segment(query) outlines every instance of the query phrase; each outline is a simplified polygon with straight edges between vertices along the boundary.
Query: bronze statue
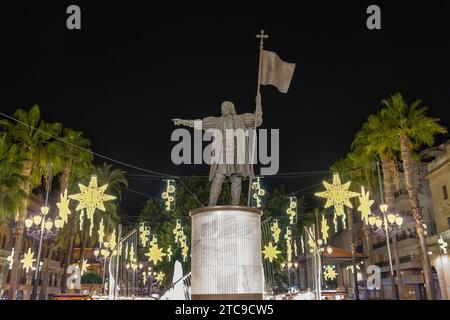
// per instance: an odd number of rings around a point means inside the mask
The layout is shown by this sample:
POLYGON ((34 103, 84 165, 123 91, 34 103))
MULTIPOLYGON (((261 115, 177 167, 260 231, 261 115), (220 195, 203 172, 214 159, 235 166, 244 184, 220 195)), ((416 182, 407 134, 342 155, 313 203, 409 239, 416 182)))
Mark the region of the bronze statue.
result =
MULTIPOLYGON (((249 160, 252 150, 249 150, 248 136, 247 136, 244 150, 245 154, 245 162, 236 161, 236 156, 239 151, 235 149, 240 145, 234 143, 234 140, 229 142, 227 138, 226 130, 235 130, 240 129, 246 131, 251 128, 259 127, 262 123, 262 109, 259 94, 256 99, 256 109, 255 113, 251 113, 237 114, 233 103, 228 101, 223 102, 221 108, 221 117, 207 117, 201 120, 202 130, 215 129, 219 131, 223 139, 222 148, 222 159, 228 159, 225 162, 212 160, 210 168, 209 180, 212 181, 209 200, 209 206, 215 206, 221 191, 222 185, 227 176, 231 181, 231 187, 232 205, 239 205, 239 202, 242 188, 241 183, 242 178, 246 178, 253 175, 253 167, 249 160), (229 157, 235 161, 228 161, 229 157)), ((190 127, 194 127, 194 120, 173 119, 175 125, 181 125, 190 127)))

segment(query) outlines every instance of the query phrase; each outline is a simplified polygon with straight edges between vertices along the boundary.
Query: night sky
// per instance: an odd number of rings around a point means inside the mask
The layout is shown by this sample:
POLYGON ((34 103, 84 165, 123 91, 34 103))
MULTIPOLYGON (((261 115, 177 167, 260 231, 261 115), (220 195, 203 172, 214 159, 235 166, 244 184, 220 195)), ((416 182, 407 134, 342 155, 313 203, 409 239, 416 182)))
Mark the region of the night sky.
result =
MULTIPOLYGON (((433 116, 440 117, 443 125, 450 127, 450 1, 427 1, 370 2, 358 1, 314 1, 314 5, 296 1, 289 4, 278 1, 249 3, 245 7, 227 1, 193 5, 187 1, 157 5, 150 1, 74 1, 34 2, 11 5, 2 4, 0 28, 1 89, 0 110, 11 115, 18 108, 28 109, 34 104, 40 105, 44 120, 63 123, 67 127, 82 131, 92 140, 94 151, 146 169, 177 175, 207 175, 210 169, 205 165, 174 165, 170 162, 172 118, 195 119, 219 114, 222 100, 233 100, 239 113, 254 112, 258 57, 258 42, 255 35, 263 28, 270 37, 265 44, 266 49, 276 51, 283 60, 298 64, 288 94, 281 94, 273 87, 262 87, 262 100, 264 115, 263 128, 280 128, 280 173, 326 171, 333 162, 347 153, 354 136, 368 115, 377 111, 381 99, 399 91, 409 100, 422 98, 433 116), (382 11, 382 30, 371 31, 366 28, 366 9, 369 4, 379 4, 382 11), (66 28, 66 7, 71 4, 80 5, 82 12, 82 29, 74 32, 66 28)), ((319 183, 324 176, 316 176, 263 179, 269 189, 285 184, 289 193, 319 183)), ((162 187, 162 180, 129 176, 130 190, 159 197, 162 187)), ((137 215, 147 198, 125 190, 122 205, 128 214, 137 215)), ((137 170, 121 167, 131 174, 147 174, 137 170)), ((316 189, 307 189, 306 194, 316 189)))

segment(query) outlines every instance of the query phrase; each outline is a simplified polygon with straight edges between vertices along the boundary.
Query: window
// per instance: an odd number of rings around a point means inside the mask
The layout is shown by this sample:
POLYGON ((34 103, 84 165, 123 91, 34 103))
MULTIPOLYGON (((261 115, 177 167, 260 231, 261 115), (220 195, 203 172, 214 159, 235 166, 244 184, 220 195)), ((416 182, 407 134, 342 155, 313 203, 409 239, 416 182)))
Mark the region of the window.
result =
POLYGON ((445 200, 449 199, 448 198, 447 186, 445 184, 443 187, 442 185, 442 189, 443 199, 445 200))

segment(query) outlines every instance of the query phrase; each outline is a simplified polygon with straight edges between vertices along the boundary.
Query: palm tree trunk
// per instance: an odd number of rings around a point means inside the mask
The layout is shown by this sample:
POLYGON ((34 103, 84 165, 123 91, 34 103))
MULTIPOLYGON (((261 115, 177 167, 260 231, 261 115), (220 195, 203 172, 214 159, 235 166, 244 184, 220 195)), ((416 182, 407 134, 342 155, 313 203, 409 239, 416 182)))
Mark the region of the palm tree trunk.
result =
POLYGON ((415 221, 417 234, 418 234, 423 258, 423 267, 427 297, 430 300, 436 300, 436 293, 432 271, 430 258, 428 254, 428 249, 424 234, 424 230, 421 210, 417 190, 413 178, 413 164, 411 150, 411 142, 407 136, 401 135, 400 138, 400 146, 406 184, 410 202, 412 215, 415 221))
MULTIPOLYGON (((82 238, 80 251, 79 264, 80 276, 81 276, 83 264, 84 258, 85 249, 87 244, 88 238, 88 236, 84 234, 83 233, 82 238)), ((76 292, 79 293, 80 291, 80 289, 76 289, 76 292)))
MULTIPOLYGON (((381 159, 382 164, 383 178, 385 193, 386 203, 388 206, 388 210, 393 210, 395 206, 394 205, 394 162, 392 158, 386 156, 382 156, 381 159)), ((402 299, 404 290, 403 285, 403 278, 401 272, 401 267, 399 255, 398 250, 398 245, 397 236, 393 234, 392 239, 392 245, 394 258, 395 270, 395 276, 394 280, 397 279, 398 291, 398 299, 402 299)), ((393 295, 397 293, 393 293, 393 295)))
MULTIPOLYGON (((27 196, 22 205, 22 209, 18 217, 18 221, 16 221, 16 227, 14 228, 13 237, 14 248, 13 265, 11 270, 9 286, 9 300, 15 300, 16 296, 16 291, 18 282, 18 278, 20 265, 20 258, 22 249, 23 241, 23 235, 25 227, 25 220, 28 214, 27 207, 28 209, 28 201, 31 190, 31 186, 29 182, 25 182, 21 187, 27 196)), ((29 177, 31 173, 32 163, 31 161, 27 161, 24 163, 23 174, 24 177, 29 177)))
POLYGON ((348 219, 349 230, 351 239, 351 248, 352 260, 353 272, 354 292, 355 300, 359 300, 359 289, 357 276, 356 261, 356 251, 355 234, 355 230, 353 220, 353 212, 350 210, 345 210, 347 211, 348 219))
POLYGON ((52 257, 54 249, 54 243, 50 243, 48 249, 48 253, 46 258, 46 262, 43 266, 42 275, 42 281, 39 300, 45 300, 47 295, 49 280, 49 265, 52 259, 52 257))

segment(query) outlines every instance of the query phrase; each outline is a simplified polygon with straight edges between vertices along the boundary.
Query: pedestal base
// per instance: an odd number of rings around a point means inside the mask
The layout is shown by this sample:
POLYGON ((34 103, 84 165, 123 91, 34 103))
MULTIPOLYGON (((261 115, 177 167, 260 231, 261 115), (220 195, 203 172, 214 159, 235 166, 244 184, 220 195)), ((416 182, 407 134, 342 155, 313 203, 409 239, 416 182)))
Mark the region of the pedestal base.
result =
POLYGON ((192 300, 246 300, 263 299, 263 270, 261 256, 261 209, 237 206, 215 206, 196 209, 189 212, 192 219, 191 271, 192 279, 192 300))

